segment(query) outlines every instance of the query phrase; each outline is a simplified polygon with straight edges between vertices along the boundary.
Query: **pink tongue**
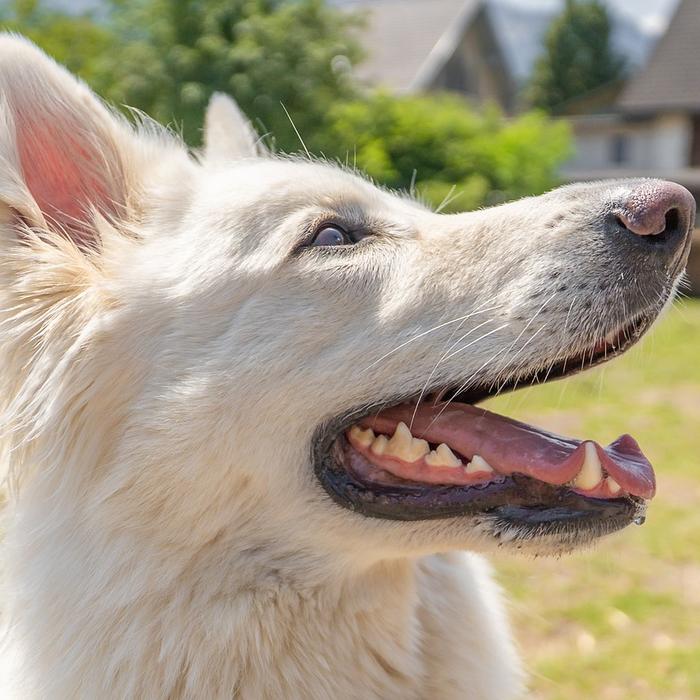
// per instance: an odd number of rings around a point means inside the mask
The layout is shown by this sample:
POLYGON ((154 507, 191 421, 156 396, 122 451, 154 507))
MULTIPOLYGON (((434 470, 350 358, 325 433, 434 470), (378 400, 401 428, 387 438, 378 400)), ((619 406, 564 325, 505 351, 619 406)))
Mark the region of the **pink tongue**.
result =
MULTIPOLYGON (((469 460, 477 453, 501 474, 521 473, 551 484, 565 484, 572 480, 582 467, 585 456, 585 441, 559 436, 468 404, 451 404, 446 408, 440 405, 420 405, 414 417, 415 405, 403 404, 386 410, 361 422, 364 427, 371 427, 377 432, 392 435, 398 423, 402 421, 410 427, 413 435, 434 444, 445 443, 469 460)), ((628 493, 646 499, 653 498, 655 491, 655 477, 652 467, 641 451, 636 441, 630 435, 624 435, 605 448, 593 442, 603 469, 628 493)))

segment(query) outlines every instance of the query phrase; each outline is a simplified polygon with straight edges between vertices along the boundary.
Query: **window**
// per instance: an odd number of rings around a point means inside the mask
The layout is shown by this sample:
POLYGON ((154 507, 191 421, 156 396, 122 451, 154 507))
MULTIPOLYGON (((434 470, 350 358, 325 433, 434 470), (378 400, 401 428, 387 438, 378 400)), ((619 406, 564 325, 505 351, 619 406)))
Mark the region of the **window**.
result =
POLYGON ((690 164, 692 167, 696 167, 700 166, 700 116, 694 116, 693 118, 691 150, 690 159, 690 164))
POLYGON ((627 162, 628 158, 628 138, 626 134, 613 134, 611 145, 611 149, 610 158, 612 163, 616 165, 621 165, 627 162))

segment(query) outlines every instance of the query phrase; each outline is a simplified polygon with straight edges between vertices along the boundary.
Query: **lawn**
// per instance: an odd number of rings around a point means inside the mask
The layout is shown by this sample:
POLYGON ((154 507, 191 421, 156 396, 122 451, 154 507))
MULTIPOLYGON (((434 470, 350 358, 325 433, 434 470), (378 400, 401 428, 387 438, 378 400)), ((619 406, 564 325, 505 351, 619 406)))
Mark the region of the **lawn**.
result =
POLYGON ((489 403, 495 410, 571 435, 596 439, 605 445, 626 431, 636 437, 657 471, 658 491, 642 527, 634 526, 599 543, 594 550, 558 559, 515 559, 503 556, 494 561, 501 581, 510 594, 512 619, 531 677, 532 697, 538 700, 660 700, 697 700, 700 696, 700 300, 688 300, 677 304, 638 347, 609 365, 571 379, 501 397, 489 403))

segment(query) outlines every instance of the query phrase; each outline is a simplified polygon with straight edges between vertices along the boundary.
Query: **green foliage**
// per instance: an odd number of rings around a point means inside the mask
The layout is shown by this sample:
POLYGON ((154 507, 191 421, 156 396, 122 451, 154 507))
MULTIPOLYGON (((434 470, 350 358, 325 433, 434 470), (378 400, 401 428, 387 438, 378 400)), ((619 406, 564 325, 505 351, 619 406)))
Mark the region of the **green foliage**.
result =
POLYGON ((166 123, 175 120, 190 143, 198 143, 204 108, 213 91, 222 91, 234 95, 242 108, 263 132, 271 132, 282 150, 296 150, 301 147, 281 104, 286 107, 302 134, 312 134, 324 127, 328 106, 351 93, 349 69, 360 53, 348 31, 355 20, 319 0, 207 0, 113 0, 113 27, 122 48, 110 58, 103 87, 108 98, 135 106, 166 123))
POLYGON ((566 124, 553 122, 540 113, 532 112, 508 121, 495 108, 477 112, 462 98, 446 95, 411 97, 395 97, 380 93, 366 98, 336 105, 331 109, 331 126, 322 145, 324 153, 352 162, 379 182, 398 188, 410 189, 413 184, 425 199, 437 205, 447 196, 453 201, 445 209, 467 209, 529 194, 542 192, 556 184, 556 168, 569 153, 569 134, 566 124))
POLYGON ((108 100, 140 109, 162 122, 174 125, 191 145, 199 143, 204 110, 213 91, 230 92, 259 129, 272 134, 280 150, 298 151, 300 143, 281 104, 286 107, 302 135, 312 135, 325 127, 329 105, 354 94, 349 70, 361 53, 350 32, 358 19, 315 0, 112 0, 106 17, 100 22, 88 16, 73 16, 45 10, 37 0, 15 0, 11 10, 0 17, 4 25, 22 32, 86 80, 108 100))
POLYGON ((625 60, 615 53, 610 41, 611 31, 610 19, 607 10, 600 0, 566 0, 566 5, 561 15, 554 19, 546 34, 544 52, 536 64, 529 90, 529 97, 533 105, 554 113, 561 111, 567 101, 588 93, 595 89, 623 78, 625 73, 625 60))

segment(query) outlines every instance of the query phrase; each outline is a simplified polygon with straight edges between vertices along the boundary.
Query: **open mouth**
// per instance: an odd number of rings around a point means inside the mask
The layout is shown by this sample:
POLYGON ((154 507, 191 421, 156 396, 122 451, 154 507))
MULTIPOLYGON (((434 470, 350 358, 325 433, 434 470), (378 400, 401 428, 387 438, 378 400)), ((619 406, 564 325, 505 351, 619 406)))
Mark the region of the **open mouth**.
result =
POLYGON ((322 430, 315 444, 316 473, 327 492, 341 505, 368 516, 398 520, 421 520, 470 515, 490 523, 493 534, 508 532, 508 540, 523 540, 552 535, 572 545, 644 520, 646 502, 655 495, 655 477, 652 467, 633 438, 626 434, 605 447, 594 441, 562 437, 497 414, 475 405, 491 396, 523 386, 564 377, 614 358, 633 344, 651 324, 653 317, 646 315, 609 334, 582 353, 577 353, 543 370, 533 371, 526 379, 499 386, 474 386, 463 392, 436 387, 431 394, 403 397, 392 403, 352 412, 322 430))

